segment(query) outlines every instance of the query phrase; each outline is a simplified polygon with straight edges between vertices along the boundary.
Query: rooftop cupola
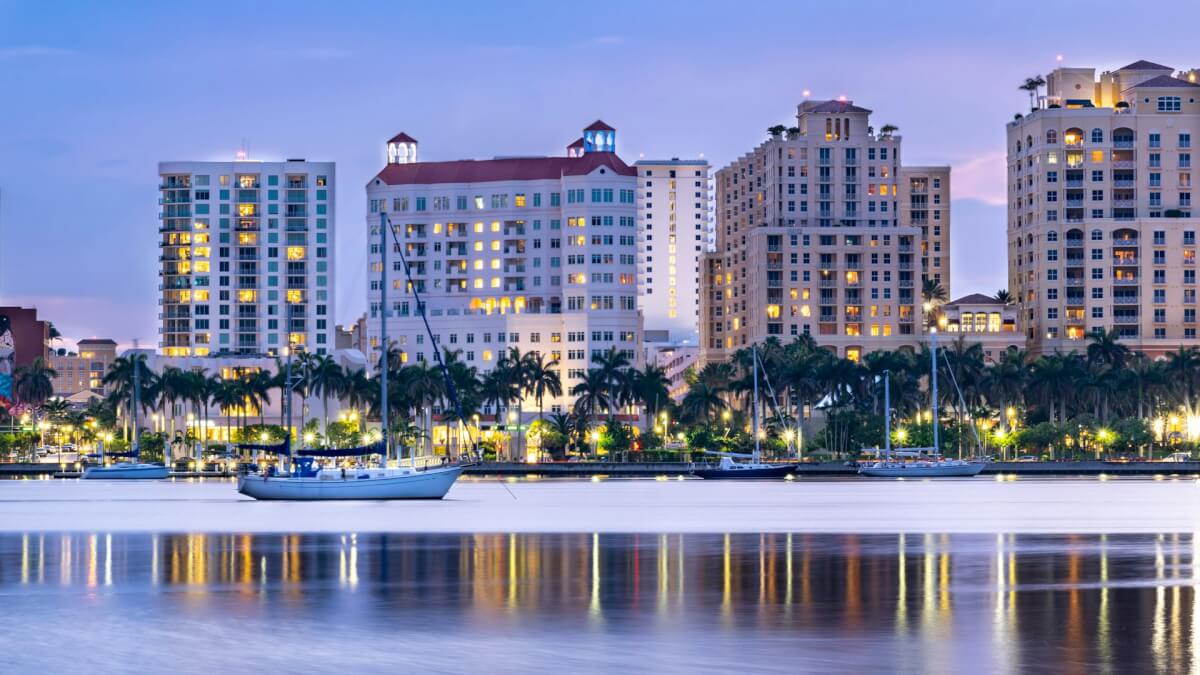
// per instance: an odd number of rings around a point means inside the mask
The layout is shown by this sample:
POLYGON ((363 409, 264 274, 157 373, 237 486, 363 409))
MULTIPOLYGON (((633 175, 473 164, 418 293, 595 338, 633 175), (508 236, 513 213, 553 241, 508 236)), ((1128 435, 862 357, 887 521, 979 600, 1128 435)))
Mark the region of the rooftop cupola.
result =
POLYGON ((583 153, 598 152, 616 152, 616 130, 602 121, 597 120, 583 130, 583 153))
POLYGON ((408 164, 417 162, 417 140, 413 138, 405 133, 401 132, 389 140, 387 144, 387 160, 388 164, 408 164))

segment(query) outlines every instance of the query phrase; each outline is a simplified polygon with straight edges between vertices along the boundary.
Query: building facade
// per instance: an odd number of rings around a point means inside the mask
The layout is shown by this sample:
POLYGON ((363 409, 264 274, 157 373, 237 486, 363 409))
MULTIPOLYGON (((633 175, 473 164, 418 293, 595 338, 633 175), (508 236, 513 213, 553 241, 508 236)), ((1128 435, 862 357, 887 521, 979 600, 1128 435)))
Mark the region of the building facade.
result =
POLYGON ((1124 344, 1157 356, 1183 345, 1196 345, 1196 234, 1200 227, 1192 207, 1192 136, 1200 132, 1200 89, 1197 70, 1177 73, 1170 67, 1140 60, 1097 77, 1093 68, 1060 68, 1048 76, 1048 92, 1034 111, 1007 124, 1008 182, 1008 269, 1010 290, 1017 299, 1029 349, 1035 354, 1084 350, 1089 332, 1116 330, 1124 344))
POLYGON ((870 351, 914 346, 920 340, 923 323, 921 288, 923 279, 936 279, 949 293, 950 183, 949 167, 904 167, 901 162, 901 140, 890 126, 877 131, 870 125, 870 110, 840 101, 806 101, 799 106, 796 127, 781 131, 715 175, 716 251, 701 262, 701 339, 704 362, 725 360, 735 350, 775 335, 784 340, 806 333, 838 355, 855 359, 870 351))
MULTIPOLYGON (((388 338, 403 362, 433 361, 433 352, 411 291, 420 292, 438 348, 460 352, 459 359, 483 372, 491 370, 510 348, 539 353, 559 362, 564 396, 542 401, 545 412, 568 410, 574 398, 569 392, 582 378, 593 357, 613 348, 625 353, 633 364, 642 363, 642 326, 637 304, 637 173, 616 155, 616 130, 599 121, 589 126, 564 156, 428 162, 417 160, 417 141, 402 133, 388 142, 388 165, 367 185, 369 246, 368 334, 371 364, 378 362, 381 345, 379 327, 382 288, 387 290, 388 338), (383 279, 380 237, 382 217, 387 217, 395 234, 383 279), (412 280, 409 284, 399 253, 405 254, 412 280)), ((538 412, 536 400, 522 403, 527 416, 538 412)), ((484 407, 489 416, 500 412, 484 407)))
POLYGON ((972 294, 939 306, 938 326, 944 336, 952 340, 961 338, 968 344, 977 343, 982 347, 985 363, 992 364, 997 362, 1009 348, 1025 349, 1025 338, 1018 325, 1019 311, 1016 306, 981 294, 972 294))
POLYGON ((58 373, 53 379, 54 395, 65 398, 86 391, 92 392, 100 396, 106 396, 111 388, 103 384, 103 379, 117 355, 117 343, 110 339, 82 339, 77 344, 77 351, 65 353, 61 355, 54 351, 50 352, 49 365, 58 373))
POLYGON ((638 209, 638 271, 639 303, 646 330, 667 330, 670 340, 699 344, 699 291, 700 259, 708 247, 709 225, 709 166, 706 160, 673 160, 640 160, 634 164, 638 177, 637 199, 638 209))
POLYGON ((160 162, 160 353, 169 356, 202 356, 212 354, 279 354, 289 343, 323 355, 334 350, 335 164, 300 160, 269 162, 241 160, 232 162, 160 162))

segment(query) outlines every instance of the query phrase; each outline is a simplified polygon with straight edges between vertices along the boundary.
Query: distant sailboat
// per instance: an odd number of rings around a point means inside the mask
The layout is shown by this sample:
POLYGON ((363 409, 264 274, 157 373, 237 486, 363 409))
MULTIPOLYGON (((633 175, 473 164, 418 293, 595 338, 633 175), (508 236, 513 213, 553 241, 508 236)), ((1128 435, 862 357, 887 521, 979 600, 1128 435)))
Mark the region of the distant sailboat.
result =
POLYGON ((106 455, 101 444, 101 465, 91 466, 85 469, 81 478, 88 479, 122 480, 135 479, 166 479, 169 475, 169 469, 165 465, 140 462, 140 449, 138 421, 138 410, 140 406, 140 361, 136 358, 137 340, 134 344, 134 352, 131 357, 133 372, 132 413, 133 438, 130 453, 115 453, 109 456, 130 457, 132 461, 114 463, 106 466, 105 461, 106 455))
POLYGON ((693 474, 703 479, 730 479, 779 478, 791 474, 797 466, 796 464, 783 464, 765 463, 761 461, 761 449, 759 433, 760 419, 760 405, 758 393, 758 381, 759 363, 756 346, 752 345, 753 393, 753 420, 754 452, 749 455, 742 453, 718 453, 722 455, 719 466, 713 468, 702 468, 693 470, 693 474), (734 457, 751 459, 747 462, 735 462, 734 457))
POLYGON ((945 459, 940 454, 937 394, 937 355, 936 330, 931 335, 931 387, 933 448, 908 448, 896 450, 895 454, 901 457, 912 457, 911 461, 894 461, 891 443, 890 372, 885 371, 884 383, 885 431, 885 455, 882 460, 862 466, 859 471, 860 475, 871 477, 906 477, 917 478, 940 477, 971 477, 979 474, 984 467, 984 463, 945 459))
MULTIPOLYGON (((237 489, 242 494, 261 500, 367 500, 442 499, 468 465, 457 463, 419 469, 413 460, 409 466, 388 467, 389 450, 388 409, 388 346, 386 320, 387 294, 386 278, 389 223, 385 214, 381 214, 381 296, 380 313, 382 356, 380 372, 382 440, 375 444, 354 448, 301 450, 297 459, 291 451, 291 395, 290 350, 287 376, 289 391, 286 399, 288 423, 287 437, 282 445, 258 448, 289 457, 289 473, 281 475, 262 473, 239 476, 237 489), (380 455, 380 466, 371 468, 314 467, 314 457, 356 457, 380 455)), ((437 345, 425 314, 424 305, 412 280, 404 253, 396 241, 403 266, 431 343, 437 345)), ((435 350, 434 355, 445 379, 448 393, 462 419, 461 403, 440 353, 435 350)))

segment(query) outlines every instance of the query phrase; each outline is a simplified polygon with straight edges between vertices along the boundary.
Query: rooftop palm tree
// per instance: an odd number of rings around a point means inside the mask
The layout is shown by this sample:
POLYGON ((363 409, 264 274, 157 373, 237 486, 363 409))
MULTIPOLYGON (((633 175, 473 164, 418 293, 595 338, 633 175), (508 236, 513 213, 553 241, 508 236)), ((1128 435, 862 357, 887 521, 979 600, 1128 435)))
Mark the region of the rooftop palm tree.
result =
POLYGON ((899 131, 899 127, 895 125, 891 124, 884 124, 880 129, 880 134, 881 138, 885 139, 889 139, 893 136, 895 132, 899 131))
POLYGON ((1000 289, 995 293, 994 298, 997 301, 1005 305, 1013 305, 1017 300, 1011 295, 1007 289, 1000 289))
POLYGON ((780 124, 768 127, 767 132, 769 136, 773 139, 777 139, 781 138, 783 134, 787 131, 787 126, 780 124))

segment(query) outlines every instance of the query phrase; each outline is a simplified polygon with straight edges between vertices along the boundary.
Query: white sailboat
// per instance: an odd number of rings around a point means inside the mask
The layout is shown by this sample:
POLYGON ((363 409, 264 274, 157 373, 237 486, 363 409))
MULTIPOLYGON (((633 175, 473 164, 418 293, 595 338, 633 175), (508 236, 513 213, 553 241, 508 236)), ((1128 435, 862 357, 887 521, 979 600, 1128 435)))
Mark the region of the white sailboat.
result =
POLYGON ((890 413, 890 371, 885 371, 884 381, 885 404, 885 454, 884 459, 861 466, 858 473, 864 476, 893 478, 972 477, 979 474, 984 467, 983 463, 942 457, 940 453, 937 393, 937 357, 936 328, 931 333, 931 387, 933 448, 908 448, 897 450, 895 454, 903 458, 898 461, 894 460, 891 444, 890 413), (915 458, 906 462, 905 457, 915 458))
MULTIPOLYGON (((385 214, 381 214, 380 231, 382 261, 380 318, 383 353, 380 370, 382 441, 372 446, 334 451, 302 451, 298 461, 293 459, 290 442, 291 428, 291 398, 290 351, 288 363, 288 394, 286 398, 288 421, 288 438, 282 446, 289 459, 289 473, 283 475, 266 473, 248 474, 239 477, 237 489, 239 493, 261 500, 368 500, 442 499, 468 465, 460 463, 439 465, 427 468, 418 467, 412 458, 408 466, 388 467, 390 436, 388 428, 388 345, 386 324, 387 286, 386 278, 389 223, 385 214), (356 456, 380 454, 380 467, 347 469, 326 467, 317 469, 313 467, 313 458, 319 456, 356 456)), ((440 353, 435 349, 434 355, 446 381, 447 390, 461 417, 461 404, 440 353)), ((419 313, 423 320, 431 343, 437 345, 425 315, 424 307, 415 284, 410 283, 419 313)), ((408 265, 401 248, 396 241, 406 275, 411 283, 408 265)))
POLYGON ((797 465, 791 464, 765 463, 761 461, 761 449, 759 433, 760 415, 760 405, 758 393, 758 370, 760 366, 757 356, 756 346, 752 344, 753 394, 753 432, 755 446, 752 454, 738 453, 712 453, 722 455, 718 467, 694 469, 692 474, 705 479, 739 479, 762 478, 779 478, 792 474, 797 465), (733 458, 747 458, 749 462, 736 462, 733 458))
POLYGON ((101 444, 101 464, 96 466, 88 466, 80 478, 92 480, 164 479, 169 477, 169 469, 165 465, 140 462, 140 451, 138 419, 138 410, 140 406, 140 362, 137 358, 137 340, 134 341, 134 351, 130 356, 133 366, 132 420, 133 434, 131 449, 128 455, 133 461, 119 462, 109 465, 105 463, 106 456, 103 444, 101 444))

